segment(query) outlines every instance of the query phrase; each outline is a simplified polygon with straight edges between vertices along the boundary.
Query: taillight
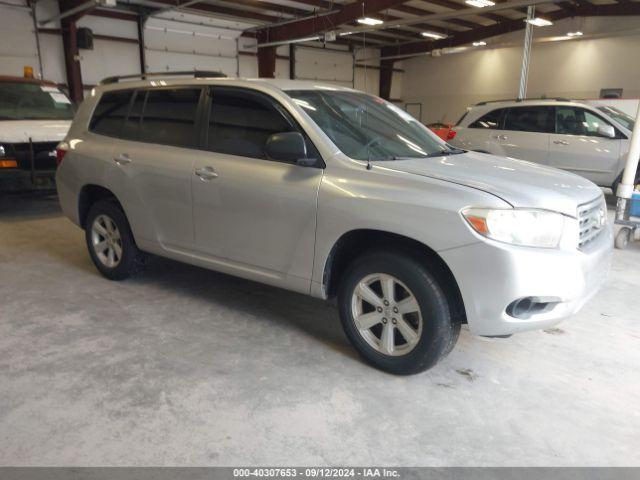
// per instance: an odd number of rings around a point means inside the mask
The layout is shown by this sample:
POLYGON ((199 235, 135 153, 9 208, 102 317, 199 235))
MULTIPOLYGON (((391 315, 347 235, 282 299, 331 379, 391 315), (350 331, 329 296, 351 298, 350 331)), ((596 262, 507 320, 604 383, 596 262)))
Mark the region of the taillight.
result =
POLYGON ((451 129, 450 129, 447 134, 447 140, 451 140, 456 137, 457 132, 455 130, 451 129))
POLYGON ((61 164, 65 156, 69 149, 69 147, 67 143, 66 142, 62 142, 57 145, 56 150, 56 161, 58 166, 61 164))

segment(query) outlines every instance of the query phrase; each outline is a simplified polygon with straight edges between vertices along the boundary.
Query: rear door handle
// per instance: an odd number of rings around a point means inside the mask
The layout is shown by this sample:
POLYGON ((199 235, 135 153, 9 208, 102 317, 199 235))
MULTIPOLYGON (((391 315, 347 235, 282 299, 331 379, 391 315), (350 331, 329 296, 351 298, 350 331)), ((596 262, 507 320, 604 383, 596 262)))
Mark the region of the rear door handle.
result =
POLYGON ((569 142, 568 142, 564 140, 554 140, 553 143, 559 145, 569 145, 569 142))
POLYGON ((498 140, 507 140, 508 137, 506 135, 502 134, 498 135, 494 135, 496 136, 492 137, 498 140))
POLYGON ((218 177, 218 175, 213 168, 214 167, 208 166, 204 166, 206 167, 199 168, 195 170, 195 175, 197 175, 201 180, 205 181, 209 181, 213 179, 218 177))
POLYGON ((128 154, 124 153, 123 153, 113 158, 114 162, 120 165, 128 164, 132 161, 128 154))

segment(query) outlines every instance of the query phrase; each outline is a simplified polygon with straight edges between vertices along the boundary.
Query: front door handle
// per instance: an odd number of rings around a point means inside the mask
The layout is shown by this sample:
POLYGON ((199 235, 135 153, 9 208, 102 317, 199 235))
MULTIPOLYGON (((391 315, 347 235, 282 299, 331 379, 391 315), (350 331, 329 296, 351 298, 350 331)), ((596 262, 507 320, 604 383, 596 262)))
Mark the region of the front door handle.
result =
POLYGON ((496 136, 492 137, 498 140, 507 140, 508 137, 506 135, 502 134, 498 135, 494 135, 496 136))
POLYGON ((214 167, 208 166, 204 166, 206 167, 199 168, 195 170, 195 175, 197 175, 203 181, 209 181, 213 179, 218 177, 218 175, 213 168, 214 167))
POLYGON ((132 161, 128 154, 124 153, 123 153, 113 158, 114 162, 120 165, 128 164, 132 161))
POLYGON ((564 140, 554 140, 553 143, 559 145, 569 145, 569 142, 568 142, 564 140))

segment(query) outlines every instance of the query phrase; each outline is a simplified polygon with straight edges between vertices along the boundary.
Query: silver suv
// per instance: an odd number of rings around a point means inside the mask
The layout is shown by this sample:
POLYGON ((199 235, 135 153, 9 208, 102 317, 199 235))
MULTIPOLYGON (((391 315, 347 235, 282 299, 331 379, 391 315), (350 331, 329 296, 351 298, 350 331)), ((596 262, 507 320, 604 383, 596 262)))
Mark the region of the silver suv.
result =
POLYGON ((516 158, 562 169, 582 176, 603 187, 611 187, 615 193, 622 176, 634 121, 632 117, 613 107, 563 99, 541 99, 537 100, 482 102, 470 108, 454 128, 455 136, 451 143, 460 148, 516 158))
POLYGON ((417 373, 432 366, 452 349, 464 322, 475 335, 502 336, 525 330, 545 328, 575 313, 593 295, 607 274, 612 248, 612 234, 601 189, 581 177, 534 164, 454 149, 401 109, 381 99, 351 89, 302 81, 199 78, 110 83, 96 88, 80 108, 67 138, 59 147, 58 193, 64 213, 86 232, 87 248, 98 270, 110 280, 123 280, 143 266, 147 252, 325 299, 336 299, 346 335, 362 356, 380 369, 399 374, 417 373))

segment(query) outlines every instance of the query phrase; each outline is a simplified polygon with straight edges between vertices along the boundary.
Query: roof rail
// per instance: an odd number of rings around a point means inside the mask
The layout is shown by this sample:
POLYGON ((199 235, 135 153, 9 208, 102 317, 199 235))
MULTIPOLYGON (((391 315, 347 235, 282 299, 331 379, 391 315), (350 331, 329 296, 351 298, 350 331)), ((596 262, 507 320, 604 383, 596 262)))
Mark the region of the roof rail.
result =
POLYGON ((192 76, 195 78, 223 78, 227 76, 219 71, 211 71, 193 70, 191 71, 178 71, 156 72, 150 72, 139 74, 124 75, 107 77, 100 81, 98 85, 105 85, 117 83, 122 80, 139 79, 144 80, 151 77, 161 77, 184 76, 192 76))
POLYGON ((559 97, 535 97, 537 98, 514 99, 510 99, 492 100, 479 102, 474 106, 479 106, 486 105, 490 103, 511 102, 521 102, 533 100, 549 100, 566 102, 568 101, 572 101, 571 99, 559 97))

